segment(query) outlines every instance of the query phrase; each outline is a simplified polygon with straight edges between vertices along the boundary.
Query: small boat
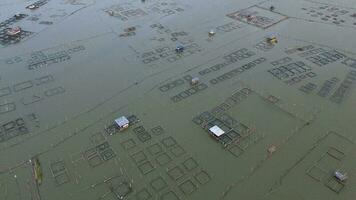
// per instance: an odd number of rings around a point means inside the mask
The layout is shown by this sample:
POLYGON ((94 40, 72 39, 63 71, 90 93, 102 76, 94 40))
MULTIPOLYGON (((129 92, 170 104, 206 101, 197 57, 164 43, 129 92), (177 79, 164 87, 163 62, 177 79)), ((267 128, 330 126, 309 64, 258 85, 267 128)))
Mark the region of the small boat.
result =
POLYGON ((25 8, 32 10, 39 8, 39 6, 34 4, 32 4, 28 6, 25 8))

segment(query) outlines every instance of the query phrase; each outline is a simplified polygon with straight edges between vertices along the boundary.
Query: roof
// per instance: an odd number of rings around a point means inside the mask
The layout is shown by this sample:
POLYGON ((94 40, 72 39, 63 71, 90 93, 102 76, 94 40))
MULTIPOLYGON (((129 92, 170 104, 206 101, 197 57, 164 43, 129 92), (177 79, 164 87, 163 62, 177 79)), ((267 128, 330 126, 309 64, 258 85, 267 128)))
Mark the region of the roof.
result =
POLYGON ((209 129, 210 132, 214 134, 214 135, 218 137, 226 133, 225 132, 225 131, 221 129, 221 128, 216 125, 212 127, 209 129))
POLYGON ((121 117, 116 119, 115 118, 115 123, 119 126, 121 127, 127 124, 129 124, 129 120, 124 116, 121 117))

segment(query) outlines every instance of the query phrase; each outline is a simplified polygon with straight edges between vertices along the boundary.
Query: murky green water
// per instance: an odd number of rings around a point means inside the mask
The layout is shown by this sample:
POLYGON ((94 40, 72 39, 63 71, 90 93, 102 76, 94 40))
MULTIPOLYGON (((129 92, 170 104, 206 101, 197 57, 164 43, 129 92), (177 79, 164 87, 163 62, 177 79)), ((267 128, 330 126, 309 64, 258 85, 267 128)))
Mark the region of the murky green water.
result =
POLYGON ((222 199, 314 199, 347 200, 355 197, 355 139, 354 135, 356 62, 354 34, 356 26, 356 12, 352 1, 198 1, 172 0, 120 1, 62 0, 36 1, 15 1, 2 0, 0 7, 0 200, 34 200, 85 199, 102 200, 127 199, 131 200, 222 199), (120 132, 113 121, 120 116, 126 116, 130 121, 130 127, 120 132), (223 136, 216 138, 208 130, 217 124, 224 132, 223 136), (333 176, 336 171, 347 173, 348 179, 342 182, 333 176), (18 26, 22 29, 20 34, 11 37, 7 31, 18 26), (192 86, 191 81, 195 77, 199 78, 198 84, 192 86), (37 9, 26 9, 30 4, 37 5, 37 9), (178 46, 185 48, 180 52, 175 51, 178 46))

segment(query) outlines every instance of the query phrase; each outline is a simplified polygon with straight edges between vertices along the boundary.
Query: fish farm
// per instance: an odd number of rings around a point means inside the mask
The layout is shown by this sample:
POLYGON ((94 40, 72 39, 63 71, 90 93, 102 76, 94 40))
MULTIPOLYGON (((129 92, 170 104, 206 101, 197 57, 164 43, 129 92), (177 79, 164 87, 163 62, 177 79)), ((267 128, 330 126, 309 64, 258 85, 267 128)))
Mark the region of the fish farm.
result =
POLYGON ((267 200, 354 200, 356 193, 356 115, 356 5, 354 0, 246 0, 236 1, 196 0, 0 0, 0 200, 267 200))

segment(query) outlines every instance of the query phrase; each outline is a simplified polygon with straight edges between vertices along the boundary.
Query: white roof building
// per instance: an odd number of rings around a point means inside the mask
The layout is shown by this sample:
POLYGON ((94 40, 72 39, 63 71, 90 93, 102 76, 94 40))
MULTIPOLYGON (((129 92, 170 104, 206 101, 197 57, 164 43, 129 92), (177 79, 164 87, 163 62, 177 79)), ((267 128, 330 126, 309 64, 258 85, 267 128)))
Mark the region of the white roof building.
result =
POLYGON ((116 119, 115 118, 115 122, 120 128, 127 127, 129 124, 129 120, 124 116, 121 117, 116 119))
POLYGON ((214 135, 214 136, 219 137, 224 134, 225 134, 225 131, 221 129, 221 128, 216 125, 212 127, 208 130, 214 135))

